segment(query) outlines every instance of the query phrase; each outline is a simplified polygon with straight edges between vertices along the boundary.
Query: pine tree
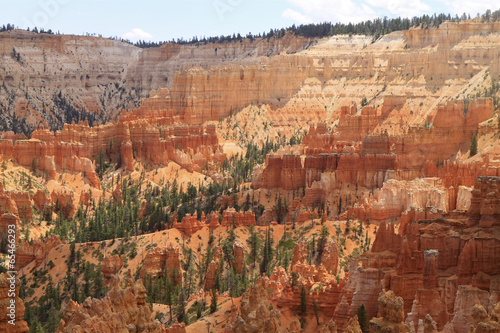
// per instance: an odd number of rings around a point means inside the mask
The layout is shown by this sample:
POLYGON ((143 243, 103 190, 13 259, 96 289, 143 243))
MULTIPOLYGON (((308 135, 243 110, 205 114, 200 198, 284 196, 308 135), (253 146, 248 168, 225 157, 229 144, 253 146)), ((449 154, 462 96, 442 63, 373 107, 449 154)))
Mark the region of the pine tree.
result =
POLYGON ((296 272, 292 272, 291 275, 291 287, 292 291, 294 291, 294 287, 297 285, 298 279, 298 274, 296 272))
POLYGON ((214 289, 220 291, 221 291, 221 280, 219 270, 217 270, 215 279, 214 284, 214 289))
POLYGON ((75 244, 74 242, 70 244, 70 255, 68 259, 68 261, 69 263, 73 263, 75 259, 76 254, 75 251, 75 244))
POLYGON ((326 226, 322 226, 322 227, 319 240, 318 241, 318 261, 321 261, 322 256, 324 249, 329 234, 328 229, 326 226))
POLYGON ((182 286, 181 286, 178 300, 177 315, 177 319, 179 323, 184 322, 186 318, 185 307, 185 301, 184 294, 182 286))
POLYGON ((259 246, 260 241, 258 235, 255 231, 255 229, 253 225, 250 228, 250 230, 251 234, 248 241, 249 241, 250 245, 250 257, 252 261, 253 265, 254 268, 258 254, 259 246))
POLYGON ((60 319, 58 317, 56 309, 53 307, 51 307, 48 311, 48 317, 46 325, 44 325, 45 328, 47 332, 54 332, 57 330, 59 323, 60 319))
POLYGON ((168 274, 166 274, 165 287, 165 302, 169 307, 170 317, 170 321, 172 321, 172 289, 173 287, 168 274))
POLYGON ((262 262, 260 267, 260 271, 261 275, 265 273, 269 275, 270 267, 271 263, 273 259, 272 240, 272 236, 269 228, 267 229, 264 247, 263 252, 263 257, 262 262))
POLYGON ((101 298, 106 292, 104 289, 103 282, 103 278, 101 269, 97 268, 96 271, 93 281, 93 294, 95 298, 101 298))
POLYGON ((368 324, 366 310, 364 306, 364 304, 362 304, 358 309, 357 311, 358 321, 362 331, 363 332, 365 333, 369 331, 368 328, 368 324))
POLYGON ((87 262, 85 266, 83 281, 84 280, 83 290, 83 294, 82 296, 84 299, 90 296, 91 284, 91 278, 90 263, 87 262))
POLYGON ((73 286, 73 290, 71 296, 71 298, 73 301, 80 302, 80 297, 78 289, 78 284, 75 283, 73 286))
POLYGON ((217 292, 215 288, 212 290, 212 294, 210 308, 210 313, 213 313, 217 311, 217 300, 218 302, 217 292))
POLYGON ((470 147, 470 157, 475 156, 477 154, 478 146, 477 136, 475 132, 471 140, 470 147))
POLYGON ((304 328, 305 322, 305 318, 307 310, 307 294, 305 289, 304 286, 302 286, 300 296, 300 308, 301 320, 301 324, 302 328, 304 328))
POLYGON ((313 309, 316 319, 318 327, 320 325, 319 320, 319 307, 316 301, 317 300, 313 300, 312 305, 313 305, 313 309))

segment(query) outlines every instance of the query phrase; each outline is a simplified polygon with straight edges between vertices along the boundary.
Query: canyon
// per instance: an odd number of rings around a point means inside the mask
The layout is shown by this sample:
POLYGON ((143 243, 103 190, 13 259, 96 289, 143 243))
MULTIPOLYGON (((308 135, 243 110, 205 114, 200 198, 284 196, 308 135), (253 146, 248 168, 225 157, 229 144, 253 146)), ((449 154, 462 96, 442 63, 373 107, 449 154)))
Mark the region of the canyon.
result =
MULTIPOLYGON (((6 233, 15 225, 17 285, 15 303, 24 319, 13 332, 25 332, 39 324, 59 332, 113 331, 178 332, 412 332, 498 332, 500 299, 500 158, 499 79, 500 23, 474 19, 427 28, 415 27, 376 38, 362 35, 337 35, 321 38, 307 38, 287 33, 280 37, 214 43, 174 44, 142 49, 121 41, 95 37, 43 34, 17 30, 0 32, 0 128, 0 228, 3 262, 7 262, 6 233), (43 318, 48 309, 59 317, 43 318), (19 60, 10 55, 14 48, 19 60)), ((5 291, 1 291, 0 304, 9 301, 5 291)), ((6 287, 5 274, 1 274, 0 289, 6 287)))

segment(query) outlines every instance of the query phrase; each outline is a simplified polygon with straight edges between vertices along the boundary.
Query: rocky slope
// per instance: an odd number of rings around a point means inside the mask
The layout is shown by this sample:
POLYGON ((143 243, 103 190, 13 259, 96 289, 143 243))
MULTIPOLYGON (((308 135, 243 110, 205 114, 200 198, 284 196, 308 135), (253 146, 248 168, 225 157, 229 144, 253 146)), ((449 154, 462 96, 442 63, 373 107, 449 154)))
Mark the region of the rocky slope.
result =
MULTIPOLYGON (((3 130, 31 131, 41 122, 47 122, 52 129, 61 128, 63 124, 88 118, 91 123, 102 123, 115 117, 121 110, 135 108, 153 89, 173 87, 177 72, 195 67, 208 68, 234 62, 241 65, 259 62, 262 56, 267 57, 286 52, 293 53, 308 47, 313 41, 309 39, 286 36, 280 39, 260 39, 218 44, 213 43, 193 45, 165 44, 160 47, 143 49, 118 41, 103 38, 47 34, 16 30, 0 33, 0 56, 3 60, 0 70, 0 107, 2 111, 1 125, 3 130)), ((184 83, 175 84, 182 87, 184 83)))
POLYGON ((110 291, 106 297, 100 300, 88 298, 80 305, 73 301, 69 302, 64 311, 63 317, 56 332, 86 332, 90 331, 109 332, 128 332, 132 331, 151 332, 166 332, 165 328, 157 321, 152 318, 152 313, 150 308, 146 301, 146 290, 141 282, 127 281, 127 286, 124 290, 118 285, 114 286, 110 291))
POLYGON ((187 45, 182 46, 166 44, 161 47, 143 50, 120 42, 99 38, 37 34, 19 31, 1 33, 4 64, 0 77, 4 87, 2 91, 2 108, 8 117, 4 117, 4 129, 20 126, 12 123, 25 120, 32 130, 35 124, 44 118, 53 127, 86 117, 98 121, 115 116, 118 110, 130 108, 153 89, 168 88, 169 108, 189 124, 200 124, 207 120, 217 120, 252 104, 268 103, 271 107, 288 113, 305 107, 326 116, 338 117, 340 107, 353 101, 360 102, 363 96, 375 105, 386 104, 385 113, 398 109, 399 116, 384 127, 389 130, 401 121, 406 122, 400 115, 412 111, 414 115, 407 123, 424 122, 427 116, 436 110, 437 101, 470 93, 482 83, 485 71, 496 77, 500 70, 495 58, 498 45, 499 23, 486 24, 472 21, 458 23, 443 23, 439 29, 415 29, 393 33, 372 44, 371 38, 360 36, 351 37, 337 36, 319 41, 318 46, 310 47, 316 41, 288 35, 281 39, 259 39, 225 44, 187 45), (20 57, 12 57, 13 49, 20 57))

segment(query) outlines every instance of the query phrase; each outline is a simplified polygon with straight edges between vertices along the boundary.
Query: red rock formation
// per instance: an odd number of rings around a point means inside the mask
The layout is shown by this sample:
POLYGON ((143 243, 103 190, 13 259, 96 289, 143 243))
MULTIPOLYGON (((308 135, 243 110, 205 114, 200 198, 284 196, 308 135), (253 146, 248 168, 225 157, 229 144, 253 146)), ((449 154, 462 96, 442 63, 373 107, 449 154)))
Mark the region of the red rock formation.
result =
POLYGON ((2 141, 3 152, 1 161, 7 158, 13 158, 22 166, 47 173, 53 179, 58 172, 72 171, 81 173, 89 182, 91 186, 100 189, 100 180, 95 171, 95 163, 101 159, 121 164, 126 171, 133 171, 135 160, 156 165, 164 164, 173 161, 191 171, 198 170, 206 165, 207 161, 222 161, 225 157, 219 144, 214 125, 200 126, 189 126, 180 124, 166 110, 156 110, 146 101, 142 107, 130 114, 122 114, 117 122, 112 122, 101 126, 89 127, 88 123, 82 122, 78 124, 67 125, 60 131, 54 133, 44 129, 34 130, 31 140, 2 141), (12 144, 12 153, 9 152, 8 144, 12 144))
POLYGON ((145 215, 148 204, 148 203, 144 198, 141 202, 141 205, 139 209, 138 216, 139 219, 143 217, 145 215))
POLYGON ((9 234, 9 230, 15 230, 16 240, 19 240, 21 226, 21 222, 17 216, 9 213, 6 213, 0 216, 0 231, 2 235, 6 235, 9 234))
POLYGON ((125 141, 121 143, 120 150, 122 166, 124 166, 127 171, 134 171, 134 165, 133 150, 132 143, 129 141, 125 142, 125 141))
POLYGON ((205 277, 204 289, 207 290, 212 290, 214 287, 217 274, 217 272, 219 269, 221 262, 223 254, 221 245, 217 247, 215 247, 212 261, 209 264, 205 277))
MULTIPOLYGON (((298 285, 292 289, 289 281, 285 283, 281 282, 279 292, 273 292, 274 297, 279 308, 289 308, 299 312, 301 299, 300 294, 302 285, 309 293, 307 299, 307 308, 310 314, 313 314, 314 303, 316 303, 318 310, 326 316, 331 317, 334 313, 336 307, 340 300, 341 295, 341 289, 344 285, 338 285, 334 276, 327 272, 324 266, 320 265, 318 269, 305 263, 300 263, 294 266, 294 271, 298 276, 298 285)), ((272 275, 271 280, 274 279, 272 275)))
MULTIPOLYGON (((151 95, 163 99, 150 101, 150 105, 170 112, 171 116, 181 118, 187 123, 200 124, 207 120, 216 120, 252 103, 271 103, 292 97, 309 77, 319 83, 320 92, 301 92, 301 96, 310 94, 316 99, 333 97, 349 101, 373 96, 372 88, 381 89, 376 95, 394 95, 382 106, 383 116, 400 110, 407 99, 417 98, 430 87, 409 88, 410 93, 400 93, 399 84, 394 83, 395 78, 424 76, 429 86, 429 77, 433 77, 433 96, 441 92, 446 96, 445 82, 457 78, 465 78, 463 88, 474 74, 487 67, 494 76, 499 70, 495 51, 498 43, 487 36, 489 31, 498 31, 498 23, 459 22, 447 22, 436 29, 412 29, 402 32, 396 32, 386 39, 379 40, 367 50, 360 45, 371 42, 368 37, 357 36, 354 40, 340 37, 313 47, 315 40, 291 35, 280 38, 254 38, 231 42, 191 45, 167 44, 159 48, 138 49, 125 43, 99 38, 38 34, 24 31, 5 32, 1 36, 1 54, 5 59, 5 68, 0 72, 0 76, 9 89, 20 86, 26 76, 30 76, 30 85, 34 90, 35 97, 27 104, 21 94, 15 98, 15 103, 29 124, 35 124, 42 119, 54 120, 56 115, 44 115, 41 111, 31 112, 33 100, 47 100, 47 109, 53 109, 54 102, 47 98, 62 90, 78 108, 88 112, 97 112, 102 103, 112 106, 111 111, 122 105, 122 100, 115 97, 118 92, 127 94, 136 103, 141 95, 134 92, 140 88, 146 91, 166 86, 151 95), (9 55, 13 48, 21 50, 24 67, 9 55), (64 62, 76 63, 75 67, 60 69, 57 65, 64 62), (107 86, 111 93, 107 96, 103 96, 98 86, 107 86), (379 74, 377 83, 367 87, 367 80, 379 74), (306 48, 313 48, 312 52, 297 52, 306 48), (336 82, 339 78, 348 80, 341 85, 336 82), (378 86, 389 84, 388 92, 378 86), (398 46, 388 44, 388 39, 397 42, 398 46), (45 64, 47 71, 36 71, 45 64), (47 49, 54 50, 50 55, 43 52, 47 49), (79 92, 78 96, 71 95, 71 91, 79 92), (333 87, 328 84, 329 79, 334 82, 333 87), (472 62, 463 62, 467 57, 472 62), (389 89, 392 83, 396 89, 389 89)), ((1 99, 8 99, 5 92, 1 99)), ((105 113, 103 118, 109 117, 110 113, 105 113)), ((343 114, 354 115, 356 111, 343 114)), ((378 103, 378 99, 374 98, 373 104, 378 103)))
POLYGON ((142 267, 140 273, 141 278, 161 276, 166 272, 170 275, 170 279, 175 285, 182 281, 182 272, 179 255, 179 249, 170 244, 165 247, 158 247, 148 251, 142 267))
POLYGON ((124 262, 124 258, 122 254, 121 256, 115 255, 107 255, 103 260, 101 264, 101 270, 105 278, 109 278, 114 275, 118 274, 118 273, 123 266, 124 262))
POLYGON ((454 303, 453 318, 445 327, 443 331, 446 332, 452 332, 463 333, 468 332, 473 322, 472 311, 475 305, 481 305, 487 308, 489 303, 488 296, 489 296, 487 291, 481 290, 468 286, 463 285, 458 288, 456 295, 456 299, 454 303))
POLYGON ((307 262, 307 252, 308 254, 307 247, 307 243, 303 241, 295 245, 292 259, 291 263, 290 268, 293 272, 294 266, 300 263, 307 262))
POLYGON ((352 316, 356 314, 358 309, 361 305, 364 305, 367 313, 367 318, 371 318, 376 315, 378 306, 377 300, 377 296, 382 290, 382 279, 383 277, 382 272, 377 269, 371 268, 364 269, 362 268, 358 268, 357 276, 358 276, 355 290, 351 300, 349 315, 352 316))
POLYGON ((234 323, 232 323, 233 331, 236 332, 280 332, 284 327, 280 320, 281 318, 281 312, 276 309, 270 310, 271 301, 267 290, 265 281, 262 277, 258 277, 254 284, 250 286, 248 290, 243 294, 241 302, 241 312, 234 323))
POLYGON ((390 291, 381 293, 378 300, 379 304, 379 310, 378 317, 369 321, 370 331, 375 333, 382 332, 410 332, 410 328, 404 322, 404 312, 403 299, 400 297, 396 297, 392 291, 390 291))
POLYGON ((377 235, 374 241, 371 251, 374 252, 379 252, 383 251, 388 250, 395 253, 400 252, 401 248, 402 237, 394 232, 394 225, 390 224, 382 223, 377 231, 377 235))
MULTIPOLYGON (((334 185, 340 187, 342 183, 355 184, 368 188, 375 187, 381 187, 384 182, 387 170, 394 170, 396 167, 396 155, 392 154, 363 154, 353 153, 340 155, 336 153, 321 154, 317 157, 314 156, 306 157, 303 167, 297 161, 294 165, 293 173, 298 174, 305 173, 305 177, 299 176, 295 176, 293 184, 288 180, 283 180, 283 175, 292 171, 285 169, 285 160, 300 160, 300 156, 292 156, 286 155, 282 157, 270 155, 266 158, 266 163, 264 168, 260 172, 254 173, 252 183, 255 189, 264 188, 269 189, 279 187, 289 190, 295 190, 301 187, 307 186, 306 191, 312 186, 313 182, 317 181, 321 179, 321 174, 325 172, 335 172, 336 177, 336 181, 334 185)), ((324 190, 320 188, 320 198, 324 190)))
POLYGON ((234 264, 235 269, 238 274, 242 274, 245 264, 245 259, 244 250, 243 246, 239 243, 235 242, 233 246, 234 264))
POLYGON ((46 192, 39 190, 35 193, 35 194, 33 198, 34 204, 37 209, 42 212, 50 211, 52 202, 51 203, 50 198, 46 192))
POLYGON ((218 228, 220 225, 219 221, 219 217, 217 213, 215 212, 213 213, 212 213, 210 217, 210 221, 209 225, 208 225, 211 230, 218 228))
POLYGON ((490 316, 482 306, 478 304, 473 307, 472 312, 472 318, 474 319, 474 323, 469 332, 472 333, 485 333, 489 332, 491 333, 495 332, 496 333, 500 332, 500 303, 496 303, 498 304, 492 309, 490 316))
POLYGON ((360 304, 365 304, 369 318, 377 306, 370 297, 376 290, 369 290, 379 283, 386 290, 391 290, 404 300, 404 314, 408 313, 406 323, 416 331, 432 331, 434 327, 445 332, 466 332, 471 319, 470 314, 474 305, 479 303, 487 308, 498 302, 500 287, 498 278, 500 274, 497 255, 500 251, 500 239, 498 235, 498 226, 494 223, 479 224, 484 213, 485 221, 496 221, 496 212, 489 207, 494 207, 499 194, 496 189, 500 178, 490 177, 479 177, 473 190, 468 223, 463 217, 463 212, 454 215, 463 219, 442 219, 416 221, 416 216, 400 225, 399 235, 395 233, 393 227, 382 224, 378 229, 372 250, 362 255, 357 263, 352 263, 350 275, 334 314, 336 322, 341 330, 360 304))
POLYGON ((54 202, 54 207, 55 211, 61 211, 64 217, 68 219, 72 219, 76 212, 76 205, 77 205, 74 193, 74 191, 69 188, 65 186, 59 186, 52 192, 51 197, 53 204, 54 202))
POLYGON ((303 139, 302 143, 310 149, 320 150, 325 151, 330 150, 333 145, 334 145, 334 141, 335 137, 332 133, 328 133, 327 125, 324 123, 318 123, 315 127, 311 126, 309 131, 303 139))
POLYGON ((472 194, 471 205, 468 212, 469 218, 469 226, 473 226, 479 223, 480 227, 491 227, 500 225, 500 181, 498 177, 478 177, 475 182, 472 194))
POLYGON ((379 123, 383 120, 383 116, 377 114, 377 110, 370 106, 366 106, 361 109, 361 115, 351 114, 347 114, 340 118, 338 129, 337 129, 343 141, 362 141, 365 136, 366 135, 371 133, 379 123))
POLYGON ((438 251, 434 250, 425 250, 424 256, 423 288, 417 290, 411 312, 409 313, 406 321, 409 325, 411 327, 417 324, 423 323, 428 314, 436 324, 437 327, 440 331, 448 321, 447 307, 444 288, 438 288, 437 272, 438 274, 438 251))
POLYGON ((131 281, 125 290, 120 288, 119 284, 111 289, 106 297, 100 300, 87 298, 81 305, 71 300, 64 310, 63 317, 56 332, 61 333, 66 332, 93 331, 106 333, 134 331, 139 330, 143 332, 166 332, 165 327, 152 317, 152 311, 150 307, 146 302, 146 289, 140 280, 134 283, 131 281))
POLYGON ((7 333, 20 333, 29 331, 28 325, 24 319, 25 306, 19 295, 20 280, 8 273, 2 273, 0 276, 0 331, 7 333))
POLYGON ((326 323, 324 323, 318 328, 318 332, 321 333, 337 333, 337 327, 334 321, 332 320, 331 320, 326 323))
POLYGON ((372 221, 387 221, 395 219, 404 214, 410 209, 421 211, 431 207, 444 213, 453 210, 457 205, 458 198, 454 188, 445 188, 440 178, 420 178, 410 181, 404 181, 390 180, 386 181, 381 189, 375 190, 373 195, 368 200, 359 203, 348 210, 348 216, 354 216, 365 221, 369 218, 372 221))
POLYGON ((31 221, 32 215, 32 210, 31 206, 32 206, 30 197, 29 192, 11 192, 11 196, 12 198, 15 202, 18 209, 19 218, 23 221, 31 221))
POLYGON ((424 253, 424 270, 423 274, 424 280, 424 285, 423 285, 425 289, 432 289, 437 287, 438 260, 437 259, 439 252, 435 250, 425 250, 424 253))
POLYGON ((223 213, 223 218, 220 226, 234 226, 238 227, 243 226, 248 227, 251 225, 256 225, 255 216, 254 212, 238 212, 233 208, 227 208, 223 213))
POLYGON ((48 255, 51 250, 61 244, 66 244, 65 239, 61 240, 59 236, 54 234, 52 234, 43 239, 44 240, 38 239, 33 240, 31 244, 25 241, 20 242, 16 252, 17 260, 17 269, 21 269, 26 266, 34 260, 36 261, 36 265, 39 266, 45 259, 48 255))
POLYGON ((205 225, 205 217, 203 213, 202 219, 200 222, 195 215, 191 216, 190 214, 186 214, 183 218, 181 222, 181 223, 174 222, 173 227, 183 232, 189 237, 193 234, 202 229, 205 225))
MULTIPOLYGON (((338 256, 338 252, 337 243, 330 240, 328 240, 325 245, 323 251, 321 258, 321 263, 329 273, 334 274, 336 274, 338 266, 339 259, 338 256)), ((295 248, 294 250, 294 256, 295 254, 295 248)))
POLYGON ((361 326, 360 328, 359 321, 357 315, 355 316, 350 318, 343 332, 346 333, 362 333, 361 326))
POLYGON ((179 324, 176 318, 174 324, 166 329, 166 333, 185 333, 186 331, 185 324, 184 322, 180 323, 179 324))
POLYGON ((318 213, 315 211, 304 210, 300 210, 297 218, 296 222, 300 224, 310 220, 317 219, 318 217, 318 213))
POLYGON ((15 201, 12 197, 11 192, 5 191, 4 192, 3 187, 2 185, 2 189, 0 192, 0 214, 10 213, 11 214, 18 215, 18 211, 16 202, 15 201))

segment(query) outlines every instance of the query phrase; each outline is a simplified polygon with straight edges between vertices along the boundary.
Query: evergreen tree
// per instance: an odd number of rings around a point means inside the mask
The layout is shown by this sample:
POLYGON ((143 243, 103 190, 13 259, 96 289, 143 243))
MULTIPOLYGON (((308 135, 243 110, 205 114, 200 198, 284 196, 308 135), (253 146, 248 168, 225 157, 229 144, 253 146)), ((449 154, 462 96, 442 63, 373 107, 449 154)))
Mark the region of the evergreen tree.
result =
POLYGON ((250 244, 250 259, 252 260, 253 266, 254 268, 258 254, 259 246, 260 241, 258 235, 255 230, 253 224, 250 228, 250 233, 251 233, 248 241, 250 244))
POLYGON ((318 261, 321 262, 322 255, 326 244, 329 233, 328 229, 326 226, 322 226, 321 232, 320 233, 320 237, 318 241, 318 261))
POLYGON ((85 299, 89 296, 90 296, 91 286, 91 272, 90 263, 87 262, 85 266, 83 281, 84 279, 83 292, 82 298, 85 299))
POLYGON ((178 300, 177 315, 177 319, 179 323, 184 322, 186 318, 185 307, 185 301, 184 294, 182 286, 181 286, 178 300))
POLYGON ((313 312, 314 312, 318 327, 320 325, 319 320, 319 307, 316 301, 317 300, 313 300, 312 304, 313 306, 313 312))
POLYGON ((169 307, 170 316, 170 320, 171 322, 173 317, 172 315, 173 293, 173 286, 171 282, 168 274, 166 274, 165 289, 165 302, 169 307))
POLYGON ((75 250, 75 244, 73 241, 70 245, 70 255, 68 259, 69 263, 73 263, 75 260, 76 255, 75 250))
POLYGON ((270 228, 268 228, 266 234, 266 235, 262 256, 262 260, 260 268, 260 271, 261 275, 265 273, 269 276, 271 265, 271 263, 273 259, 272 238, 271 231, 270 233, 270 228))
POLYGON ((298 274, 296 272, 292 272, 291 275, 291 287, 292 291, 294 291, 294 287, 297 285, 298 279, 298 274))
POLYGON ((476 155, 478 150, 478 145, 477 136, 475 132, 471 140, 470 147, 470 155, 471 157, 476 155))
POLYGON ((307 311, 307 294, 305 289, 303 285, 301 288, 300 299, 300 305, 301 325, 303 329, 305 325, 305 319, 307 311))
POLYGON ((220 274, 219 270, 217 270, 215 279, 214 284, 214 289, 220 291, 221 291, 221 281, 220 274))
POLYGON ((49 309, 48 313, 48 317, 46 325, 44 325, 45 330, 48 332, 55 332, 57 329, 58 328, 60 319, 55 308, 53 306, 49 309))
POLYGON ((357 312, 358 320, 360 326, 363 333, 369 332, 368 326, 368 322, 367 317, 366 310, 364 306, 364 304, 363 304, 358 308, 357 312))
POLYGON ((213 313, 217 311, 217 300, 218 302, 217 292, 215 288, 212 290, 212 294, 210 308, 210 313, 213 313))
POLYGON ((94 275, 95 275, 93 279, 93 294, 95 298, 99 298, 103 297, 106 293, 106 290, 104 289, 103 282, 102 270, 99 268, 97 268, 94 275))

